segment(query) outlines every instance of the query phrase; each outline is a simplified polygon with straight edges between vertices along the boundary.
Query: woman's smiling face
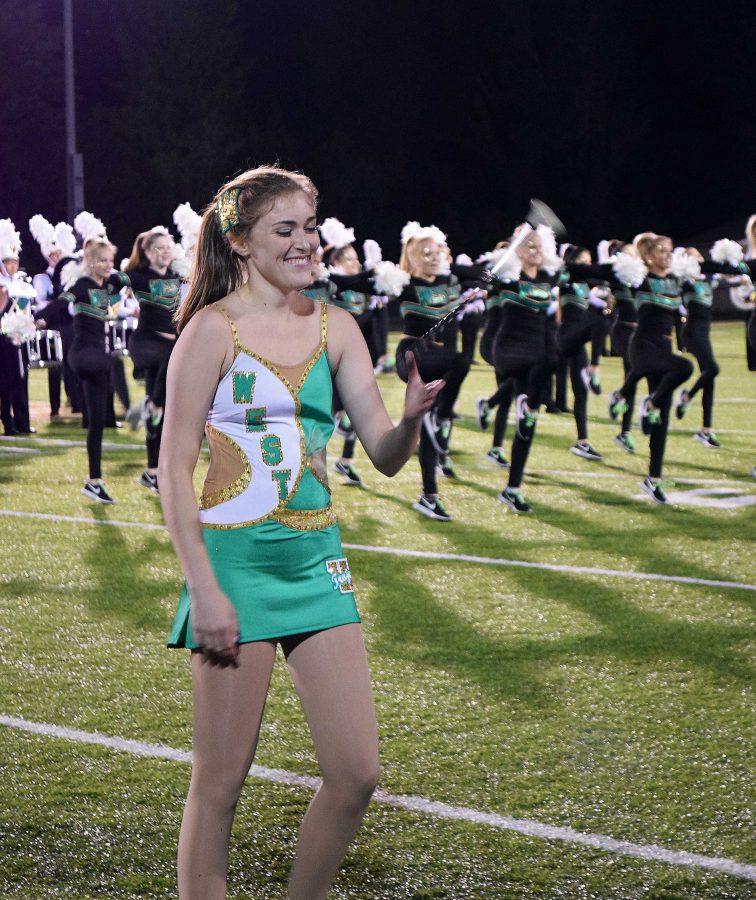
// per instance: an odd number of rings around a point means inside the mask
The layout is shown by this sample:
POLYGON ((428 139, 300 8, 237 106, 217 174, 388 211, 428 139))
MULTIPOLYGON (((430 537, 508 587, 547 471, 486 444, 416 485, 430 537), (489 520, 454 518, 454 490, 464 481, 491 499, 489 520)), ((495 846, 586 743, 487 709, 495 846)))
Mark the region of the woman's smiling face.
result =
POLYGON ((316 225, 316 210, 312 200, 304 191, 298 190, 278 196, 270 210, 258 219, 244 238, 232 238, 232 245, 246 260, 248 266, 256 270, 264 279, 284 293, 302 290, 310 285, 312 278, 312 261, 319 246, 319 237, 316 225))

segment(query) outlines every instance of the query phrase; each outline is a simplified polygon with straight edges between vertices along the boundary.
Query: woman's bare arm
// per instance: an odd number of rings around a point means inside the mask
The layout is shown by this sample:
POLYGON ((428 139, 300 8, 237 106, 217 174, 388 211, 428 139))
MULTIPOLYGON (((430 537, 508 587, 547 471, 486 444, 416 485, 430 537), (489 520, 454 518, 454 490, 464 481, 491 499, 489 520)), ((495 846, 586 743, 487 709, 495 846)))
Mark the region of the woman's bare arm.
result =
POLYGON ((172 352, 168 370, 166 407, 158 475, 164 518, 174 547, 186 579, 191 598, 192 629, 197 642, 208 651, 229 655, 236 642, 236 616, 231 604, 219 588, 203 541, 193 483, 193 474, 198 458, 206 420, 219 380, 233 358, 233 344, 228 323, 216 311, 200 311, 183 331, 172 352))
POLYGON ((423 416, 432 406, 444 382, 437 381, 426 384, 421 380, 413 359, 408 367, 409 375, 403 415, 399 424, 394 426, 388 414, 376 382, 370 355, 361 332, 350 314, 335 307, 329 307, 329 360, 336 371, 335 380, 347 413, 355 428, 358 437, 375 467, 389 477, 397 473, 407 461, 417 446, 423 416))

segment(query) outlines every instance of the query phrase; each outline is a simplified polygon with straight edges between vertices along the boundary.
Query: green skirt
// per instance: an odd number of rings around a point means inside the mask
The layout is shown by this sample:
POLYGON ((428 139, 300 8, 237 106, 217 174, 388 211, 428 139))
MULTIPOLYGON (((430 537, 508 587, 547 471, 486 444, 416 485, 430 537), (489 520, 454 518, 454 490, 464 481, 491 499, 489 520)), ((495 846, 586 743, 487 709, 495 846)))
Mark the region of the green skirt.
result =
MULTIPOLYGON (((274 521, 265 521, 256 525, 235 529, 203 529, 204 542, 219 585, 235 607, 239 622, 239 643, 270 639, 360 622, 349 567, 342 548, 339 527, 335 524, 321 530, 295 530, 274 521)), ((168 640, 168 647, 196 648, 190 625, 190 594, 184 584, 168 640)))

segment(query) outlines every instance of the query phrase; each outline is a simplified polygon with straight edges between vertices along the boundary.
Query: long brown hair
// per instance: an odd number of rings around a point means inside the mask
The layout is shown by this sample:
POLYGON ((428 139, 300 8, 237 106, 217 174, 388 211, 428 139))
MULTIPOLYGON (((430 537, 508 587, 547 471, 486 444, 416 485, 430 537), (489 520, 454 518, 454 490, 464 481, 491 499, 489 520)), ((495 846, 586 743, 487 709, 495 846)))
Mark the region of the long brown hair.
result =
POLYGON ((124 272, 132 269, 148 267, 150 263, 146 255, 146 251, 157 238, 168 236, 166 232, 152 229, 141 233, 135 239, 131 254, 128 260, 124 265, 124 272))
POLYGON ((228 238, 221 230, 217 214, 219 200, 226 191, 238 189, 238 223, 228 233, 240 237, 271 209, 279 196, 301 190, 310 197, 313 203, 317 203, 317 191, 311 180, 301 173, 289 171, 277 166, 261 166, 245 172, 223 185, 204 211, 196 248, 192 279, 187 296, 176 312, 177 331, 181 332, 200 309, 221 299, 243 283, 245 270, 244 259, 233 248, 228 238))

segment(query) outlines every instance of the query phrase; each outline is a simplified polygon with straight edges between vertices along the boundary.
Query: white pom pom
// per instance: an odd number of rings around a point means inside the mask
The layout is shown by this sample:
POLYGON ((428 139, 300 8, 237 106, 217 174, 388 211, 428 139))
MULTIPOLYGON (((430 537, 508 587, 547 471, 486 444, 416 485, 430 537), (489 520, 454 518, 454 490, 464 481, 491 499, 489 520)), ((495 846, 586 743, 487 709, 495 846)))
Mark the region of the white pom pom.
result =
POLYGON ((126 257, 122 259, 119 267, 120 271, 126 271, 130 258, 126 257))
POLYGON ((469 254, 462 254, 458 254, 455 260, 455 264, 459 266, 470 266, 474 264, 469 254))
POLYGON ((40 214, 35 214, 29 221, 29 228, 36 242, 39 244, 40 250, 44 256, 48 256, 56 249, 55 244, 55 228, 40 214))
POLYGON ((323 282, 328 280, 329 276, 329 270, 321 260, 315 268, 314 276, 314 280, 318 282, 323 282))
POLYGON ((171 268, 174 273, 183 279, 187 278, 191 269, 191 263, 182 244, 179 242, 172 245, 172 253, 171 268))
POLYGON ((0 331, 10 339, 14 346, 19 346, 34 336, 35 330, 35 326, 34 321, 30 314, 24 311, 14 308, 5 313, 0 320, 0 331))
POLYGON ((728 264, 734 267, 743 260, 744 253, 741 245, 735 241, 728 239, 720 239, 715 242, 711 249, 711 257, 713 261, 722 264, 728 264))
POLYGON ((434 225, 424 227, 423 232, 425 232, 424 237, 429 237, 437 243, 442 245, 447 243, 447 236, 441 229, 434 225))
POLYGON ((700 277, 701 271, 700 264, 696 258, 688 253, 685 248, 677 247, 673 251, 670 269, 671 274, 677 278, 686 281, 695 281, 700 277))
POLYGON ((64 257, 72 255, 76 247, 76 240, 73 229, 67 222, 58 222, 55 227, 55 239, 57 247, 61 252, 64 257))
POLYGON ((497 269, 495 276, 500 282, 509 283, 519 280, 521 273, 521 261, 517 254, 513 252, 507 254, 507 248, 500 248, 502 249, 492 251, 493 261, 492 269, 497 267, 500 261, 505 254, 507 255, 502 267, 497 269))
POLYGON ((340 249, 353 243, 355 239, 354 229, 345 227, 342 222, 333 216, 324 220, 319 229, 323 240, 334 249, 340 249))
POLYGON ((16 231, 14 223, 9 219, 2 219, 0 222, 0 260, 7 259, 18 259, 21 247, 20 233, 16 231))
POLYGON ((636 288, 640 286, 646 277, 648 270, 640 258, 636 255, 625 252, 621 252, 616 254, 612 261, 613 271, 618 281, 627 286, 636 288))
POLYGON ((388 296, 399 296, 404 288, 410 282, 410 275, 401 269, 395 264, 389 261, 382 261, 375 266, 374 271, 375 275, 374 282, 377 293, 388 296))
POLYGON ((557 250, 555 234, 551 228, 543 224, 539 224, 536 229, 536 233, 540 236, 545 259, 547 257, 551 258, 559 256, 557 250))
POLYGON ((19 299, 23 298, 36 300, 37 296, 36 290, 27 275, 23 272, 19 271, 13 277, 10 282, 6 283, 5 286, 11 299, 19 299))
POLYGON ((374 240, 368 239, 363 242, 363 250, 365 269, 374 269, 382 260, 382 251, 380 245, 374 240))
POLYGON ((401 242, 403 246, 410 240, 419 240, 430 239, 440 244, 446 244, 446 235, 435 225, 421 227, 417 221, 411 221, 406 223, 401 232, 401 242))
POLYGON ((609 250, 609 246, 610 242, 607 240, 601 240, 597 247, 597 263, 600 265, 608 263, 610 261, 609 250))
POLYGON ((401 244, 404 245, 410 240, 415 238, 422 229, 418 221, 408 221, 401 230, 401 244))
POLYGON ((174 211, 173 216, 173 220, 180 234, 183 246, 187 248, 196 244, 202 221, 202 217, 196 213, 188 202, 179 205, 174 211))
POLYGON ((563 259, 557 254, 553 254, 544 250, 543 255, 543 260, 541 268, 546 271, 549 275, 553 276, 564 267, 565 264, 563 259))
POLYGON ((81 260, 73 259, 61 268, 60 277, 61 284, 64 290, 68 290, 71 286, 83 276, 84 272, 83 266, 81 260))
POLYGON ((106 237, 106 231, 104 223, 88 211, 82 211, 74 218, 74 227, 81 237, 83 241, 96 237, 106 237))

